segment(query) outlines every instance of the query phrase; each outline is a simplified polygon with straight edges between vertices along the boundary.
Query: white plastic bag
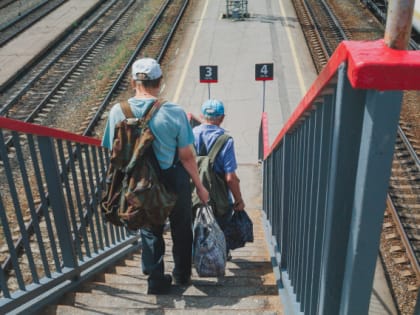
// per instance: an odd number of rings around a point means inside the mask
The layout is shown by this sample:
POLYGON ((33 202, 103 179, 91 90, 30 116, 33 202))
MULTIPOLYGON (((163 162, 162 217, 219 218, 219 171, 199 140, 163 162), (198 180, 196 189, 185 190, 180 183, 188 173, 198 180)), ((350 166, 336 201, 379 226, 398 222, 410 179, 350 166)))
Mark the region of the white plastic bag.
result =
POLYGON ((227 258, 226 253, 226 243, 223 231, 219 227, 214 217, 213 212, 210 206, 206 205, 198 208, 194 222, 194 227, 193 262, 197 272, 200 277, 213 277, 224 276, 227 258))

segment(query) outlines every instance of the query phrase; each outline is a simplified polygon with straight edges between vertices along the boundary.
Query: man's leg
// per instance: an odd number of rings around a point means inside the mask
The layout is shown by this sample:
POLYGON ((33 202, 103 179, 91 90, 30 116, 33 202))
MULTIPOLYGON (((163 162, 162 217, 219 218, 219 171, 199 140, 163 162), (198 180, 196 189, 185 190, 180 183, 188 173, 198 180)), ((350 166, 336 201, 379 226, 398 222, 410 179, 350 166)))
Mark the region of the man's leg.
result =
POLYGON ((181 164, 177 163, 170 171, 165 171, 165 175, 168 181, 177 194, 178 198, 175 206, 170 215, 170 219, 171 233, 173 241, 173 256, 175 264, 173 275, 177 284, 185 285, 190 282, 191 273, 192 247, 193 236, 192 231, 192 216, 191 193, 191 187, 189 175, 181 164))
POLYGON ((142 269, 144 274, 149 275, 148 282, 148 294, 161 294, 166 293, 169 291, 172 279, 169 275, 164 276, 164 264, 165 244, 162 236, 163 230, 163 225, 150 228, 141 229, 142 247, 142 269))

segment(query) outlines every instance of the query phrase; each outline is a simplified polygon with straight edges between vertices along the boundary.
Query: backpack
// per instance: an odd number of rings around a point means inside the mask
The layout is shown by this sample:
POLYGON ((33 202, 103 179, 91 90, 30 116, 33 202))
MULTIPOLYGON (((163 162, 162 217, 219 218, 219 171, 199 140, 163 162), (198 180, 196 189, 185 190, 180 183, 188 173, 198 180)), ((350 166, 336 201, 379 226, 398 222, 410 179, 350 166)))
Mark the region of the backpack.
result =
MULTIPOLYGON (((223 174, 216 173, 214 170, 214 165, 216 157, 225 144, 231 137, 224 134, 218 137, 208 153, 203 142, 197 155, 196 158, 200 180, 209 192, 210 198, 209 204, 212 208, 216 216, 224 215, 230 208, 228 192, 228 187, 223 174)), ((192 196, 192 206, 194 211, 202 205, 201 201, 194 188, 192 196)))
POLYGON ((142 118, 135 118, 128 103, 124 101, 120 104, 126 119, 116 124, 110 161, 106 176, 106 187, 101 202, 101 208, 106 221, 118 226, 125 226, 130 230, 136 230, 140 228, 164 224, 176 202, 176 194, 169 191, 161 179, 161 170, 151 145, 154 137, 148 125, 150 119, 159 108, 160 103, 156 102, 151 104, 142 118))

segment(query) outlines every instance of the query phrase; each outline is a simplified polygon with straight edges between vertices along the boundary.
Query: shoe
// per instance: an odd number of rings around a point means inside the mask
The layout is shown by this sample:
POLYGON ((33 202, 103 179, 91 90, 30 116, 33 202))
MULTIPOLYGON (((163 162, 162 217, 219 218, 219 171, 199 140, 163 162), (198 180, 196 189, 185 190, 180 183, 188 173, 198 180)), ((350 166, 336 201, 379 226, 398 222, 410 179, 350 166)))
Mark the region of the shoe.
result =
POLYGON ((232 259, 231 251, 229 250, 227 254, 227 261, 231 261, 232 259))
POLYGON ((176 285, 183 286, 191 285, 191 276, 184 277, 180 276, 174 276, 174 281, 176 285))
POLYGON ((172 278, 170 275, 166 274, 163 279, 155 280, 148 279, 148 287, 147 294, 153 294, 157 295, 162 294, 168 294, 171 288, 172 278))

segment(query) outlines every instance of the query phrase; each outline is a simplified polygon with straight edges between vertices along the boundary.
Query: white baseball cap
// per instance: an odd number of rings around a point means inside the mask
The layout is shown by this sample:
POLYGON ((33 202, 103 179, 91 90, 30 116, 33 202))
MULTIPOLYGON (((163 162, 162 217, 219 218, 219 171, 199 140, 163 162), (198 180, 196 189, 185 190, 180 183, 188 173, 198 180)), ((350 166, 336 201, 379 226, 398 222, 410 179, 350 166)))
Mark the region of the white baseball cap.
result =
POLYGON ((143 58, 135 61, 132 66, 132 76, 134 80, 141 80, 139 81, 148 80, 154 80, 159 78, 162 76, 162 72, 160 66, 155 59, 149 58, 143 58))

